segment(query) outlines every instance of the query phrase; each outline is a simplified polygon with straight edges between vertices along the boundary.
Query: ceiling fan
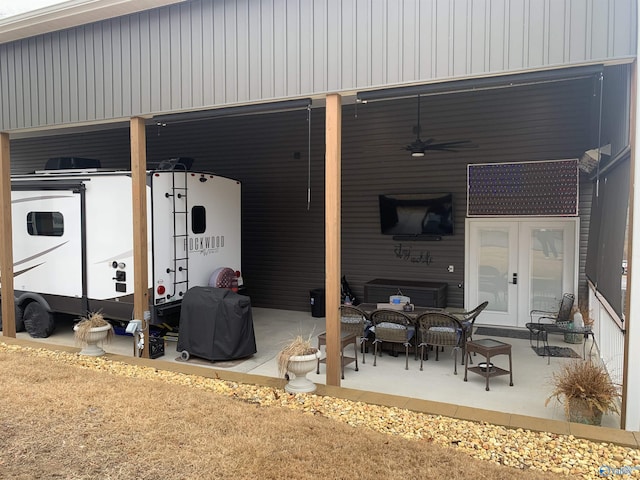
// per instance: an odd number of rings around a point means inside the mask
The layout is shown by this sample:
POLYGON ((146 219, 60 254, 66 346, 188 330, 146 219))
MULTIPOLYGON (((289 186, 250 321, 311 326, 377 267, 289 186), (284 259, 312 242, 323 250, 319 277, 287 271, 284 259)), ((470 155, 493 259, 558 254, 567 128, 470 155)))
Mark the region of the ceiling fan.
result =
POLYGON ((428 150, 435 151, 442 151, 457 152, 461 149, 477 148, 470 140, 461 140, 445 142, 435 142, 435 139, 431 138, 423 141, 420 137, 420 133, 421 129, 420 124, 420 95, 418 95, 417 118, 417 126, 415 127, 416 139, 411 143, 404 147, 404 149, 410 152, 413 157, 423 157, 428 150))

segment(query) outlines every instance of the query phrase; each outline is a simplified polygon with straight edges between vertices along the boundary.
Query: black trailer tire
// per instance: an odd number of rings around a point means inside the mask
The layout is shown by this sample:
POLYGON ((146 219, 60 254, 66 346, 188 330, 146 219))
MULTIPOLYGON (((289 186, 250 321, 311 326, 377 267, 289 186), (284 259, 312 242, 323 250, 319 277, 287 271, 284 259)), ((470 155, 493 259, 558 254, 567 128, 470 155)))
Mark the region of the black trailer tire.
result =
POLYGON ((24 326, 29 335, 34 338, 48 338, 53 331, 55 325, 53 315, 46 310, 41 304, 36 301, 31 302, 25 307, 23 316, 24 326))
MULTIPOLYGON (((15 322, 16 332, 19 332, 24 331, 23 312, 22 308, 20 307, 16 304, 15 307, 15 322)), ((0 307, 0 331, 2 331, 2 312, 0 307)))

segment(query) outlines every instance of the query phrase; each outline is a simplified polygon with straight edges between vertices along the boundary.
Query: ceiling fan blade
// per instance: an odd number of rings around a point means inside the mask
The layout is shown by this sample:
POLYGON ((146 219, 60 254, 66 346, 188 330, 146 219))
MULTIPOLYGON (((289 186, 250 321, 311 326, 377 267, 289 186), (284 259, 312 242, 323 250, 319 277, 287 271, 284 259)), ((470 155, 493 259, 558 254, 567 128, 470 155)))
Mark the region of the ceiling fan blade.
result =
POLYGON ((425 149, 432 150, 440 150, 454 148, 458 149, 477 148, 477 145, 473 144, 470 140, 460 140, 458 141, 454 141, 435 143, 428 145, 425 149))
POLYGON ((445 151, 456 152, 460 149, 466 149, 475 148, 478 146, 467 140, 463 140, 444 142, 435 143, 434 138, 430 138, 424 141, 420 139, 421 123, 420 125, 420 94, 417 97, 417 124, 414 128, 414 132, 416 133, 416 139, 411 143, 402 148, 405 150, 411 152, 412 156, 424 156, 425 151, 429 150, 434 151, 445 151))

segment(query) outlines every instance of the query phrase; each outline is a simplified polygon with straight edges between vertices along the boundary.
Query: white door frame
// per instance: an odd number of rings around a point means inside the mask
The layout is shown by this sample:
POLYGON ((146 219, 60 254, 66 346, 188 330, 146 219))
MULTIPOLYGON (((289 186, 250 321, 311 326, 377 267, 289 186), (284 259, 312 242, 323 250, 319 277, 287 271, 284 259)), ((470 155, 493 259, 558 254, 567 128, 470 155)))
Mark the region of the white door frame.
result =
MULTIPOLYGON (((517 308, 508 314, 515 316, 508 325, 503 323, 502 326, 524 327, 525 323, 529 321, 530 289, 529 279, 530 265, 529 259, 530 243, 530 235, 523 234, 532 227, 555 228, 564 228, 569 225, 573 228, 573 236, 570 231, 564 238, 564 249, 565 255, 569 255, 568 259, 573 259, 573 271, 569 271, 570 266, 564 266, 563 279, 563 293, 567 292, 576 294, 578 283, 579 259, 579 235, 580 217, 521 217, 499 218, 478 218, 474 217, 465 219, 465 284, 464 295, 465 309, 473 308, 477 305, 470 305, 475 301, 472 297, 471 293, 478 280, 471 278, 471 261, 475 254, 471 250, 471 233, 472 225, 499 225, 510 226, 517 225, 518 239, 518 253, 514 272, 509 272, 509 293, 515 296, 517 308), (511 273, 518 273, 518 285, 512 285, 511 273)), ((483 323, 480 318, 478 323, 483 323)))

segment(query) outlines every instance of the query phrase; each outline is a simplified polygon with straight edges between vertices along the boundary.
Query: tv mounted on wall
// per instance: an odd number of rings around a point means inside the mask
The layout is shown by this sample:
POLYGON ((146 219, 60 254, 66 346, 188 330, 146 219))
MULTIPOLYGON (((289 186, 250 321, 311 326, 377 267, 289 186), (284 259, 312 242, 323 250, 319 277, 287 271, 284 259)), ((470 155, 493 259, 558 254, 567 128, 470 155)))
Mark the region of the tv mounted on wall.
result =
POLYGON ((380 222, 382 234, 410 239, 414 236, 416 240, 425 239, 437 239, 441 236, 449 236, 454 234, 454 225, 452 193, 416 193, 411 194, 379 195, 380 222))

